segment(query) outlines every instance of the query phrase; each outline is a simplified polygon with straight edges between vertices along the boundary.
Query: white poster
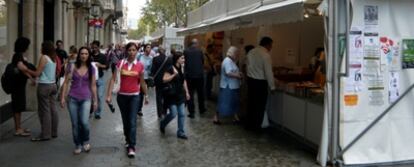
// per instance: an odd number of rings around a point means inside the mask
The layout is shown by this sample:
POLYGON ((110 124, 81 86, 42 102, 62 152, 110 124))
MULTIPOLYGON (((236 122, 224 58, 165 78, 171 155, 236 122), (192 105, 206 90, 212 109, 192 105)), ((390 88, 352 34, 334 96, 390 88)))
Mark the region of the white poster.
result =
POLYGON ((378 6, 377 6, 368 5, 364 6, 364 17, 365 25, 378 25, 378 6))
POLYGON ((400 95, 399 88, 399 73, 397 72, 390 72, 389 81, 389 102, 392 103, 396 101, 400 95))
POLYGON ((360 64, 363 56, 364 54, 363 41, 364 39, 361 28, 359 27, 352 27, 349 34, 349 42, 348 47, 349 45, 349 50, 350 62, 354 64, 360 64))

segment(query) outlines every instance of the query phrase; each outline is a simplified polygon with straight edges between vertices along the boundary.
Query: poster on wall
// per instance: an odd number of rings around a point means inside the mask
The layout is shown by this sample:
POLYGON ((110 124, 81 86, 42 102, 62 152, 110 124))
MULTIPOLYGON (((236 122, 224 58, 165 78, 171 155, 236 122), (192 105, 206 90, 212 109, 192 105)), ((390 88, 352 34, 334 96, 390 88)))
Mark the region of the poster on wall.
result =
POLYGON ((393 39, 389 37, 387 37, 383 36, 385 37, 380 37, 381 52, 381 64, 385 66, 388 66, 388 70, 391 71, 397 71, 401 70, 400 62, 401 58, 400 53, 400 43, 393 39))
POLYGON ((363 36, 362 31, 360 27, 352 27, 349 33, 349 45, 348 43, 349 50, 350 62, 354 64, 360 64, 362 60, 363 54, 364 56, 363 40, 363 36))
POLYGON ((365 6, 364 7, 364 17, 365 25, 378 25, 378 6, 375 6, 367 5, 365 6))
POLYGON ((362 65, 360 64, 350 64, 349 75, 346 79, 345 82, 345 92, 348 93, 355 93, 359 92, 363 90, 362 73, 362 65))
POLYGON ((403 39, 402 42, 402 68, 405 69, 410 68, 414 68, 414 39, 403 39))
POLYGON ((399 97, 400 96, 399 87, 399 73, 397 72, 390 72, 389 81, 389 101, 390 103, 394 103, 399 97))

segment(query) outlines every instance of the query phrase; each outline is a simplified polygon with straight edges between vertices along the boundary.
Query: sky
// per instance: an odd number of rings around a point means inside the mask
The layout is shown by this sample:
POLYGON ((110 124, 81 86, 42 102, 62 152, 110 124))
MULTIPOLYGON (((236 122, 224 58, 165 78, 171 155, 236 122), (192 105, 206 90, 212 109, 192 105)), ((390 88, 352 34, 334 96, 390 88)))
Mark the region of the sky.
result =
POLYGON ((137 28, 137 21, 140 17, 141 13, 141 9, 144 5, 145 7, 146 0, 123 0, 123 4, 128 7, 128 11, 127 15, 128 25, 130 28, 137 28))

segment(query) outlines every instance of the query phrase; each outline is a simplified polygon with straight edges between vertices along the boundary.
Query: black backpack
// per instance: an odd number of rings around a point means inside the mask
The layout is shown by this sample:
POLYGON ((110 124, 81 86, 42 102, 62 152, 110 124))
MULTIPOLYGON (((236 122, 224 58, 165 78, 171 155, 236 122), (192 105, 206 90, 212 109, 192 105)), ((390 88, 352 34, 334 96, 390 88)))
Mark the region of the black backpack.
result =
POLYGON ((1 78, 1 85, 5 93, 8 94, 12 93, 13 88, 14 78, 15 74, 16 66, 11 63, 9 63, 6 67, 6 68, 1 78))

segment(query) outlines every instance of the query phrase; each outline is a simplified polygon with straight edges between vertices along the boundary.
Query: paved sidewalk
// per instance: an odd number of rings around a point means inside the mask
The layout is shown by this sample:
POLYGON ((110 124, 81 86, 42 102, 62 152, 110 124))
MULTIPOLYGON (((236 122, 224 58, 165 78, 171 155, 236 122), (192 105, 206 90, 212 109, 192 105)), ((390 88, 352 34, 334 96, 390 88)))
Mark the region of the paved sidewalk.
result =
MULTIPOLYGON (((280 134, 256 134, 245 131, 242 127, 232 124, 230 120, 223 120, 224 124, 219 126, 213 125, 211 120, 215 105, 209 101, 207 105, 209 112, 202 116, 197 115, 193 120, 186 118, 186 131, 190 140, 186 141, 176 138, 176 119, 167 126, 165 135, 159 134, 159 121, 156 116, 154 96, 150 96, 150 104, 144 107, 144 116, 138 119, 137 146, 137 156, 133 159, 129 159, 125 154, 122 126, 119 110, 116 104, 116 113, 111 113, 107 107, 101 120, 90 119, 92 152, 74 156, 72 153, 73 149, 71 126, 68 113, 66 109, 59 112, 59 137, 50 141, 36 143, 30 142, 30 138, 14 137, 12 131, 8 131, 2 138, 0 142, 0 167, 24 167, 28 166, 39 167, 73 167, 78 166, 95 167, 149 166, 177 166, 181 167, 214 166, 255 166, 259 167, 270 166, 280 166, 305 167, 318 166, 315 162, 316 155, 310 153, 292 139, 280 134)), ((24 127, 30 127, 35 135, 39 134, 39 122, 36 113, 25 113, 29 118, 23 123, 24 127)))

